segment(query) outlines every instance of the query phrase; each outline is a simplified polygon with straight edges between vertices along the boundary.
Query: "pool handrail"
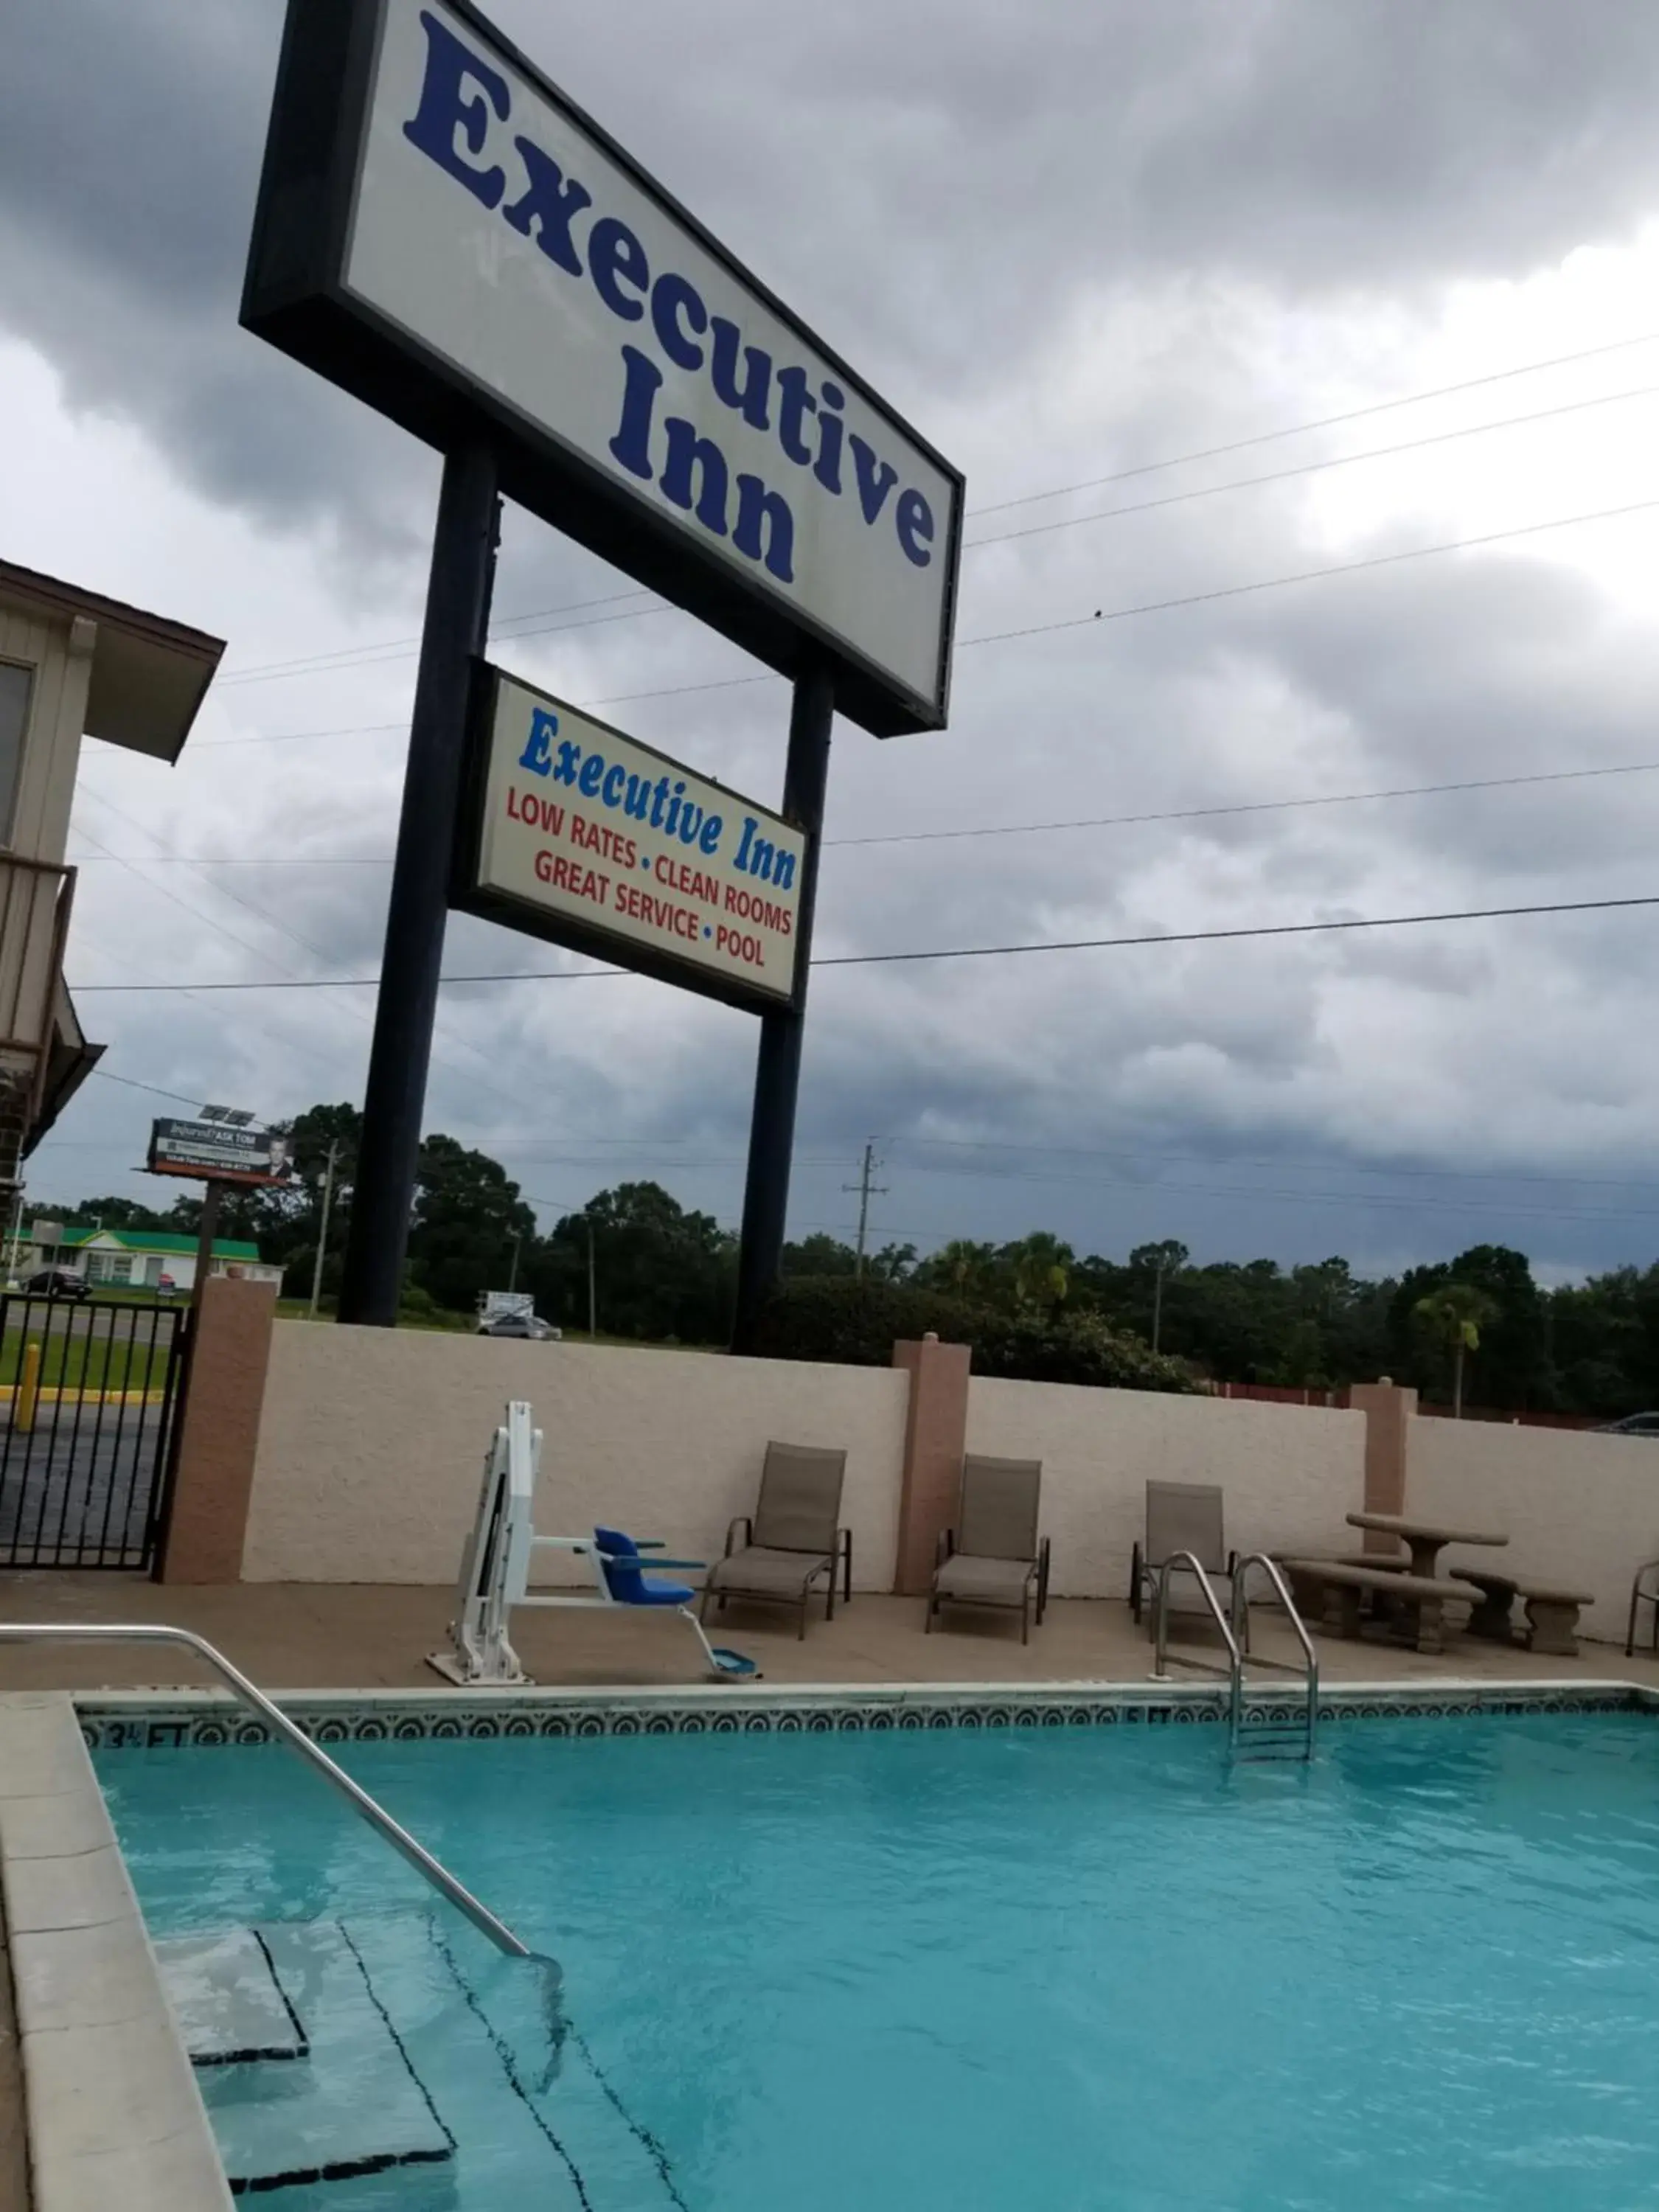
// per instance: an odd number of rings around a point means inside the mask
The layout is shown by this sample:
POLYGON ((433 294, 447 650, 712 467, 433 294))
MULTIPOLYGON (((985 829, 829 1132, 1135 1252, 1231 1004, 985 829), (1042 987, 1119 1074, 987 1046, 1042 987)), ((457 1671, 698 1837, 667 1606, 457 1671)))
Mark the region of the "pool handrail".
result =
POLYGON ((1159 1567, 1157 1600, 1154 1678, 1167 1678, 1169 1595, 1171 1570, 1178 1567, 1190 1571, 1196 1580, 1207 1608, 1225 1642, 1230 1662, 1225 1670, 1184 1656, 1180 1662, 1200 1672, 1224 1674, 1230 1683, 1229 1720, 1230 1747, 1236 1747, 1241 1732, 1243 1714, 1243 1658, 1238 1642, 1203 1565, 1191 1551, 1181 1550, 1170 1553, 1159 1567))
POLYGON ((79 1625, 0 1622, 0 1640, 123 1641, 170 1643, 188 1647, 213 1668, 242 1703, 253 1711, 283 1741, 320 1773, 362 1818, 503 1954, 525 1959, 537 1956, 240 1671, 209 1641, 187 1629, 158 1624, 79 1625))
POLYGON ((1265 1552, 1255 1552, 1235 1561, 1232 1597, 1232 1624, 1242 1651, 1259 1665, 1283 1672, 1303 1674, 1305 1684, 1305 1758, 1313 1759, 1319 1710, 1319 1674, 1316 1650, 1278 1562, 1265 1552), (1248 1573, 1252 1565, 1264 1568, 1302 1649, 1304 1665, 1250 1654, 1248 1573))

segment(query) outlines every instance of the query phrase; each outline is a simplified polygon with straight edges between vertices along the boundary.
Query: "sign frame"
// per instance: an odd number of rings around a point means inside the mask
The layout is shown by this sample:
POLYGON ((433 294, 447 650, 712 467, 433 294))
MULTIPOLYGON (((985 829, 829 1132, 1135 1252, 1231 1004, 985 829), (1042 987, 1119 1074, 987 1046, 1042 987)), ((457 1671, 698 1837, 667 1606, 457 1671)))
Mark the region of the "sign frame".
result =
POLYGON ((503 667, 480 657, 475 659, 465 738, 462 800, 456 812, 448 903, 451 908, 532 938, 747 1012, 761 1013, 801 1010, 811 954, 810 930, 795 933, 793 981, 789 994, 757 988, 740 976, 682 961, 625 933, 588 924, 481 884, 479 875, 496 703, 504 680, 562 714, 573 712, 594 729, 662 764, 666 770, 712 784, 752 816, 806 841, 801 880, 810 864, 811 838, 775 808, 768 807, 503 667))
POLYGON ((865 656, 849 641, 695 540, 659 507, 347 288, 344 278, 382 26, 393 0, 289 0, 240 308, 241 325, 440 450, 452 452, 484 429, 496 450, 503 492, 793 681, 829 654, 836 665, 836 707, 879 738, 945 726, 959 588, 965 477, 469 0, 443 0, 481 45, 595 143, 604 155, 951 483, 952 505, 937 546, 943 568, 935 681, 925 694, 865 656))
POLYGON ((232 1164, 209 1164, 200 1162, 163 1163, 157 1158, 161 1147, 161 1132, 183 1127, 209 1130, 227 1138, 244 1136, 265 1139, 267 1146, 275 1132, 266 1126, 239 1128, 215 1121, 203 1121, 198 1117, 168 1116, 154 1119, 146 1158, 146 1170, 155 1175, 259 1189, 279 1189, 292 1187, 293 1164, 290 1154, 285 1173, 239 1170, 232 1164))

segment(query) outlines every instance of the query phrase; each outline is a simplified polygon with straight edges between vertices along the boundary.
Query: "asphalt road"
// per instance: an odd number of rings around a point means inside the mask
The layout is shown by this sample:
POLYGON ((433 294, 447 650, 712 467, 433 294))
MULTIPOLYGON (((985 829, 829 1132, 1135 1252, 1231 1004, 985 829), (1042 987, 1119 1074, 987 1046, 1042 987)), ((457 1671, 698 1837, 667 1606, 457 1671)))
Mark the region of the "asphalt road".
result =
MULTIPOLYGON (((165 1312, 158 1315, 153 1308, 94 1300, 83 1302, 26 1297, 19 1293, 4 1297, 4 1332, 7 1337, 25 1332, 44 1342, 95 1334, 110 1342, 124 1342, 137 1334, 139 1342, 148 1344, 154 1328, 158 1345, 166 1346, 170 1324, 165 1312)), ((185 1310, 188 1300, 175 1300, 173 1310, 185 1310)))
POLYGON ((105 1405, 100 1419, 95 1402, 82 1402, 77 1427, 74 1400, 58 1407, 44 1403, 32 1433, 13 1433, 9 1412, 0 1410, 0 1565, 140 1565, 161 1437, 161 1408, 105 1405))

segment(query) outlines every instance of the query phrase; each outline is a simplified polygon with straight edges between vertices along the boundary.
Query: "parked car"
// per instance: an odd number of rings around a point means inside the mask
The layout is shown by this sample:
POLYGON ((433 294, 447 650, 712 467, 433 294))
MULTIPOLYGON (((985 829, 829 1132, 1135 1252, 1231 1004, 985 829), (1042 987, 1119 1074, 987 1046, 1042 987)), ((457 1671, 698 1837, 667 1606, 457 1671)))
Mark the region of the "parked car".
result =
POLYGON ((1595 1432, 1651 1437, 1659 1440, 1659 1412, 1646 1412, 1626 1416, 1620 1419, 1599 1425, 1595 1432))
POLYGON ((44 1296, 76 1301, 87 1299, 91 1294, 91 1287, 86 1278, 75 1271, 61 1268, 49 1268, 36 1272, 25 1279, 21 1288, 29 1296, 44 1296))
POLYGON ((532 1313, 508 1312, 484 1317, 478 1322, 477 1333, 499 1339, 514 1338, 540 1341, 562 1340, 562 1330, 532 1313))

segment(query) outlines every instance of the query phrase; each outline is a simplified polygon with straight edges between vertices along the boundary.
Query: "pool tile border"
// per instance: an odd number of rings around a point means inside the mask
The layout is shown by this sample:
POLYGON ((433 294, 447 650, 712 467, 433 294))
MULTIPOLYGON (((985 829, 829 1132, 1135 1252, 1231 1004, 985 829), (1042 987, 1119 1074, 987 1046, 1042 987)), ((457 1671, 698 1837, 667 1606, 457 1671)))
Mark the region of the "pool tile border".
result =
MULTIPOLYGON (((445 1741, 719 1734, 901 1732, 1034 1726, 1085 1727, 1219 1724, 1225 1717, 1226 1692, 1219 1685, 1076 1684, 854 1687, 841 1686, 732 1693, 721 1688, 325 1692, 285 1693, 278 1702, 307 1733, 323 1744, 399 1741, 445 1741)), ((1320 1719, 1322 1723, 1536 1713, 1659 1712, 1659 1692, 1620 1680, 1501 1684, 1449 1680, 1426 1687, 1348 1683, 1321 1692, 1320 1719)), ((218 1692, 110 1692, 77 1693, 74 1705, 88 1750, 239 1747, 270 1741, 265 1724, 218 1692)), ((1299 1724, 1305 1709, 1302 1699, 1257 1689, 1246 1693, 1245 1729, 1299 1724)))
POLYGON ((70 1698, 63 1693, 0 1694, 0 1898, 9 1950, 32 2194, 39 2212, 100 2212, 118 2203, 128 2212, 228 2212, 232 2201, 192 2070, 179 2039, 152 1948, 70 1698))

